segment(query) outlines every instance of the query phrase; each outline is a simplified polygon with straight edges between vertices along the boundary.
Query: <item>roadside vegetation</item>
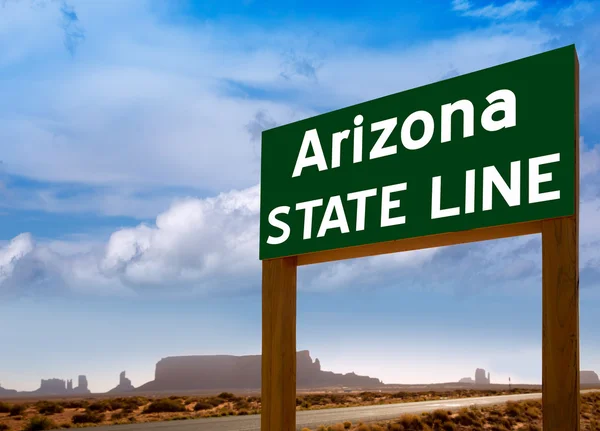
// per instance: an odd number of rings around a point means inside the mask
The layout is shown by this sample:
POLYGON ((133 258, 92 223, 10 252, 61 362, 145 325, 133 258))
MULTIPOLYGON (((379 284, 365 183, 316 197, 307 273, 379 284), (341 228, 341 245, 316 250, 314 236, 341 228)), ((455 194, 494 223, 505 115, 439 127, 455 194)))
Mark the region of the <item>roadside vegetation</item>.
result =
MULTIPOLYGON (((136 396, 103 399, 49 400, 7 403, 0 401, 0 431, 30 431, 75 428, 103 425, 192 419, 197 418, 256 414, 260 413, 260 396, 238 396, 224 391, 220 395, 199 397, 195 396, 146 397, 136 396)), ((541 430, 541 401, 524 401, 520 402, 510 402, 503 406, 465 409, 455 412, 439 410, 421 415, 406 415, 392 421, 370 424, 347 422, 310 429, 304 431, 470 431, 481 430, 500 431, 515 430, 528 431, 541 430)), ((298 410, 309 410, 338 407, 344 407, 500 395, 501 391, 460 390, 443 392, 406 392, 386 393, 372 392, 350 393, 318 393, 299 395, 296 402, 298 410)), ((600 392, 582 395, 582 430, 600 431, 600 392)), ((532 392, 527 390, 512 391, 521 393, 532 392)))
MULTIPOLYGON (((510 431, 514 430, 527 431, 542 431, 542 405, 540 400, 528 400, 517 402, 509 402, 503 405, 488 407, 476 407, 464 408, 458 411, 437 410, 430 413, 424 413, 420 415, 405 414, 394 420, 368 424, 345 422, 332 425, 322 425, 315 429, 305 428, 301 431, 485 431, 510 431)), ((600 392, 582 394, 581 415, 581 431, 600 431, 600 392)))

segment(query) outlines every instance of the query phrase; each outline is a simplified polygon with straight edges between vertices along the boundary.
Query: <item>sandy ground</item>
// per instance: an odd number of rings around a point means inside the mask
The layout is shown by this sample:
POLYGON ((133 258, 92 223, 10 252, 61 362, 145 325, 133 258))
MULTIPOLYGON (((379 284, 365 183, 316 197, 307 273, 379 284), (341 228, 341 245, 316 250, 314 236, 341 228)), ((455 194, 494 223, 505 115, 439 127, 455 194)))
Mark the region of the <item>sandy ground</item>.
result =
MULTIPOLYGON (((260 398, 256 396, 235 395, 226 393, 218 396, 184 396, 172 395, 168 398, 156 396, 150 397, 133 396, 125 397, 96 396, 82 397, 56 397, 40 399, 26 398, 18 398, 8 402, 3 401, 5 410, 15 405, 22 405, 25 410, 19 414, 0 413, 0 431, 4 424, 5 430, 22 431, 33 417, 45 416, 58 427, 68 428, 88 426, 190 419, 195 418, 255 414, 260 413, 260 398), (159 400, 185 407, 185 411, 152 413, 144 412, 148 407, 159 400), (99 422, 75 424, 73 420, 74 416, 83 414, 90 411, 99 418, 99 422), (59 413, 41 415, 40 409, 43 404, 51 404, 64 410, 59 413), (195 410, 196 404, 204 404, 204 409, 195 410)), ((333 408, 434 400, 479 396, 508 394, 508 391, 457 390, 443 392, 437 391, 421 392, 423 391, 380 392, 369 391, 363 392, 325 391, 298 394, 297 403, 297 410, 311 410, 333 408)), ((511 392, 529 393, 538 391, 534 389, 522 389, 511 392)))

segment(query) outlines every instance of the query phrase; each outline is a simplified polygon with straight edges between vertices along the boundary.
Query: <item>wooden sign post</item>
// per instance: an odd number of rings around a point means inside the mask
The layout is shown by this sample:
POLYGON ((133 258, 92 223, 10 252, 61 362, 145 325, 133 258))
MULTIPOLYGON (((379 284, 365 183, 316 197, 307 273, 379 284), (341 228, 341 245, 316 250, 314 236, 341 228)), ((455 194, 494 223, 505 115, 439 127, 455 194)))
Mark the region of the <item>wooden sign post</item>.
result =
POLYGON ((579 296, 579 110, 579 64, 575 55, 575 106, 574 111, 575 177, 574 216, 542 221, 542 377, 543 429, 552 431, 580 429, 580 417, 579 296))
POLYGON ((263 266, 262 287, 262 431, 291 431, 296 429, 296 287, 298 266, 367 256, 542 233, 542 297, 543 303, 542 340, 543 426, 545 431, 575 431, 579 429, 579 263, 578 254, 579 196, 579 68, 574 45, 339 110, 263 132, 262 147, 260 257, 263 266))

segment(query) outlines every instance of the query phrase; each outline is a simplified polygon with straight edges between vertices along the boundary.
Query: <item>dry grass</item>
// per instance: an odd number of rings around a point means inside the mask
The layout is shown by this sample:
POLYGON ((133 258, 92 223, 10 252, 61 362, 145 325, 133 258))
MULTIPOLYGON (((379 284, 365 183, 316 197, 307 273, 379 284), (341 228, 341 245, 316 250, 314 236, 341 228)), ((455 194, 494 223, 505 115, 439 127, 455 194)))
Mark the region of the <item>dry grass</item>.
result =
MULTIPOLYGON (((88 399, 27 402, 22 401, 0 406, 0 431, 13 431, 84 427, 88 426, 163 421, 260 413, 260 396, 240 397, 230 393, 222 393, 216 396, 193 397, 189 396, 174 396, 162 398, 150 398, 137 396, 100 399, 88 399)), ((494 431, 518 430, 529 431, 541 429, 542 410, 540 401, 524 401, 520 402, 510 402, 503 406, 474 409, 465 409, 455 412, 440 410, 421 415, 405 415, 393 421, 371 424, 345 422, 339 424, 318 428, 319 431, 432 431, 436 430, 455 431, 487 430, 494 431)), ((422 401, 503 394, 499 391, 462 391, 415 393, 411 392, 385 393, 364 392, 359 394, 304 394, 297 397, 298 410, 422 401)), ((600 431, 600 392, 582 395, 582 430, 600 431)))
MULTIPOLYGON (((328 426, 322 426, 314 430, 306 428, 302 431, 335 431, 339 430, 362 431, 510 431, 514 430, 525 431, 542 431, 542 408, 541 401, 534 400, 511 402, 498 406, 478 408, 476 407, 466 408, 456 411, 437 410, 430 413, 424 413, 420 415, 404 415, 395 420, 369 424, 351 424, 347 423, 328 426)), ((581 430, 588 431, 600 431, 600 392, 582 394, 581 421, 581 430)))

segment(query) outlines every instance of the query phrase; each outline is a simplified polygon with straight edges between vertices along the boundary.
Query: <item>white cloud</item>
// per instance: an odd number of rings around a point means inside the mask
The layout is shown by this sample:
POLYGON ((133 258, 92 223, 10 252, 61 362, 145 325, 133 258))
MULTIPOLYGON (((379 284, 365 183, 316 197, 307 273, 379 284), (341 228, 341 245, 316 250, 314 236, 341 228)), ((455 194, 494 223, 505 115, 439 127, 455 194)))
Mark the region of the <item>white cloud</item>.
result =
POLYGON ((24 233, 14 238, 5 245, 0 248, 0 284, 12 276, 16 263, 34 250, 34 243, 30 234, 24 233))
MULTIPOLYGON (((75 290, 129 292, 148 286, 194 286, 200 289, 228 285, 258 284, 258 192, 259 156, 257 137, 262 128, 306 117, 321 109, 339 107, 435 81, 451 72, 462 74, 540 52, 555 40, 555 35, 537 23, 516 23, 463 32, 447 40, 426 41, 406 47, 375 50, 353 45, 329 45, 317 30, 313 34, 292 26, 267 32, 250 26, 239 32, 222 22, 176 27, 156 19, 146 1, 123 2, 81 2, 76 4, 78 31, 85 34, 71 58, 64 46, 65 29, 61 27, 61 2, 48 2, 45 7, 32 8, 25 2, 7 2, 0 15, 0 65, 14 77, 0 82, 0 141, 11 143, 3 148, 3 172, 46 181, 93 185, 97 187, 90 193, 69 200, 61 196, 62 186, 55 185, 31 192, 2 190, 12 207, 60 212, 89 211, 105 215, 132 215, 156 219, 156 224, 115 231, 107 244, 89 243, 80 247, 64 242, 16 242, 21 246, 2 246, 0 267, 5 275, 2 285, 16 287, 15 280, 39 283, 51 281, 75 290), (215 195, 223 190, 240 189, 207 199, 180 199, 171 205, 173 193, 155 193, 161 187, 183 187, 215 195), (43 69, 30 66, 42 52, 48 57, 43 69), (247 96, 253 92, 270 95, 264 98, 247 96)), ((400 270, 412 285, 441 287, 460 277, 467 281, 479 273, 496 282, 510 282, 517 278, 535 278, 539 270, 539 244, 534 236, 488 243, 413 252, 306 268, 300 285, 307 289, 339 288, 362 283, 386 283, 388 273, 400 270), (425 269, 416 277, 415 266, 425 269)), ((597 146, 582 157, 582 233, 582 266, 597 269, 599 232, 593 221, 598 212, 600 151, 597 146)), ((536 2, 520 1, 477 7, 467 0, 455 0, 452 8, 463 14, 499 19, 530 10, 536 2)), ((348 28, 327 23, 327 35, 348 34, 348 28)))
POLYGON ((511 17, 524 14, 528 12, 538 5, 538 1, 522 0, 516 0, 497 6, 493 3, 487 5, 482 7, 478 7, 474 8, 472 3, 468 0, 453 0, 452 4, 454 12, 455 11, 461 12, 462 15, 467 16, 501 20, 511 17))
MULTIPOLYGON (((4 287, 27 290, 29 285, 42 286, 56 284, 74 291, 107 294, 129 294, 149 292, 197 292, 219 289, 259 288, 260 280, 260 263, 258 259, 259 187, 255 186, 247 189, 220 194, 214 197, 180 199, 158 215, 154 224, 121 229, 114 231, 106 243, 78 238, 34 243, 30 235, 24 233, 0 247, 0 290, 4 287)), ((488 242, 422 250, 311 266, 301 268, 299 282, 300 289, 319 291, 364 286, 390 286, 400 279, 403 286, 421 289, 454 289, 458 280, 464 290, 501 287, 519 290, 536 284, 541 275, 541 245, 539 236, 526 236, 488 242), (482 278, 487 281, 486 286, 479 286, 482 278)), ((581 156, 582 200, 580 211, 582 288, 597 287, 596 275, 600 274, 600 191, 599 146, 584 148, 581 156)))
POLYGON ((132 229, 124 229, 114 233, 109 240, 101 266, 102 273, 119 277, 129 284, 141 285, 203 282, 205 286, 237 276, 242 277, 249 273, 256 273, 260 265, 257 258, 258 240, 258 186, 242 191, 222 194, 215 198, 203 199, 188 199, 175 204, 167 211, 159 215, 153 228, 142 225, 132 229))
POLYGON ((452 6, 454 11, 464 11, 469 10, 472 6, 470 1, 468 0, 453 0, 452 2, 452 6))
POLYGON ((596 3, 589 1, 575 1, 570 5, 560 10, 557 15, 557 18, 562 25, 567 26, 573 26, 595 11, 597 6, 597 1, 596 3))
MULTIPOLYGON (((9 143, 3 154, 6 172, 44 181, 63 182, 136 190, 141 187, 192 187, 214 194, 224 190, 248 188, 259 180, 259 153, 255 130, 247 127, 261 111, 268 114, 269 124, 281 124, 315 114, 315 110, 346 105, 435 81, 452 69, 464 73, 538 52, 552 36, 534 24, 465 32, 451 39, 421 43, 408 49, 391 48, 378 51, 351 45, 330 47, 322 36, 292 26, 267 32, 248 27, 241 32, 222 22, 177 27, 156 19, 145 2, 78 2, 75 6, 79 25, 85 34, 72 59, 64 47, 64 31, 60 26, 60 2, 52 2, 41 8, 29 8, 25 2, 10 2, 4 8, 0 17, 3 39, 12 44, 0 44, 0 64, 14 73, 0 84, 4 102, 0 102, 0 141, 9 143), (29 66, 42 52, 47 60, 43 68, 29 66), (264 98, 248 97, 254 90, 269 95, 264 98), (111 21, 110 31, 103 25, 111 21)), ((95 211, 102 205, 105 214, 141 212, 157 214, 134 199, 130 208, 126 208, 129 199, 118 191, 102 191, 104 199, 75 198, 92 202, 76 204, 95 211)), ((74 207, 49 195, 30 200, 30 205, 51 211, 74 207)), ((341 26, 328 25, 327 35, 336 35, 341 26)))

